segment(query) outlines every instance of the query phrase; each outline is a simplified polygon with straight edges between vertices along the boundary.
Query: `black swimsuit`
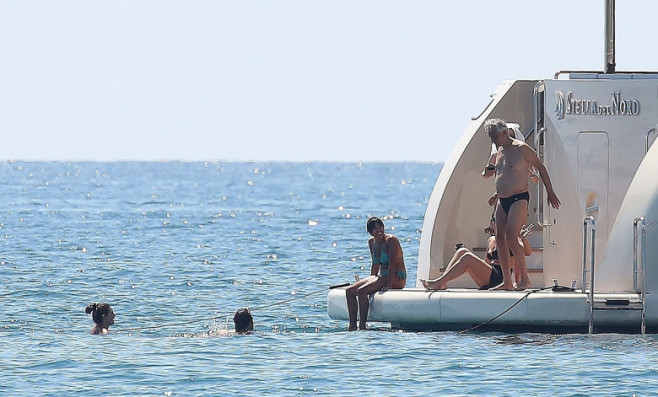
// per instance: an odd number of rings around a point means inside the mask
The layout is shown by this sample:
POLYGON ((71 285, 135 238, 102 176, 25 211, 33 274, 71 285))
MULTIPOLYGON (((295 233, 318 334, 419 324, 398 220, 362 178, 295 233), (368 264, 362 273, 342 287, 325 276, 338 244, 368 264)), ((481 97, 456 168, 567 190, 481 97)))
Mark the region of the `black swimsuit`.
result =
MULTIPOLYGON (((489 282, 487 285, 480 287, 481 290, 484 290, 495 287, 499 285, 503 282, 503 276, 502 269, 499 265, 494 263, 495 260, 498 260, 498 251, 499 250, 495 249, 490 252, 486 252, 486 257, 489 262, 492 269, 491 272, 489 282)), ((509 253, 513 256, 511 252, 509 253)))
POLYGON ((526 200, 528 203, 530 198, 529 192, 525 191, 527 192, 520 193, 506 198, 500 197, 499 200, 500 203, 502 208, 506 214, 508 214, 511 207, 514 203, 521 200, 526 200))
MULTIPOLYGON (((498 251, 497 248, 491 251, 486 253, 486 259, 490 262, 492 262, 499 259, 498 255, 498 251)), ((512 251, 510 249, 510 256, 514 256, 512 251)))
POLYGON ((487 289, 495 287, 499 285, 503 282, 503 275, 502 270, 500 266, 492 263, 491 266, 492 267, 489 282, 488 284, 483 286, 478 289, 483 290, 487 290, 487 289))

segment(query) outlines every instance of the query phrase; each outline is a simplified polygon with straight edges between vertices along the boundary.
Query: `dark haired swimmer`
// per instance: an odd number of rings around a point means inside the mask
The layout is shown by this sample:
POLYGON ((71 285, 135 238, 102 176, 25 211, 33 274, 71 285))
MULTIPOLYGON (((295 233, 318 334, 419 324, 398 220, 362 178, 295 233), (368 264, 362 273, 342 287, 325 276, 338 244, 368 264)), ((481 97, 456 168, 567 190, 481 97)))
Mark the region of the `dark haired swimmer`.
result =
POLYGON ((252 333, 254 325, 253 324, 253 318, 248 309, 244 308, 237 311, 234 316, 234 320, 235 332, 244 334, 247 333, 252 333))
MULTIPOLYGON (((218 323, 211 324, 209 331, 207 333, 189 334, 179 334, 179 336, 204 337, 215 337, 220 336, 224 337, 229 336, 253 334, 254 328, 254 324, 253 317, 248 308, 241 308, 235 312, 233 318, 234 326, 234 330, 228 329, 228 324, 218 323)), ((221 317, 227 320, 227 318, 221 317)))
POLYGON ((499 148, 495 166, 495 180, 496 192, 489 201, 492 205, 497 194, 499 204, 496 210, 497 229, 496 242, 498 249, 504 282, 492 289, 510 290, 514 289, 513 283, 510 271, 510 250, 517 259, 517 265, 519 281, 517 286, 519 290, 527 289, 530 284, 522 245, 518 241, 522 226, 526 222, 529 196, 528 189, 528 177, 529 169, 533 168, 537 170, 546 189, 548 202, 553 208, 558 209, 561 203, 554 191, 546 168, 533 149, 524 142, 510 138, 509 129, 505 122, 500 119, 489 119, 484 122, 484 129, 493 143, 499 148))
POLYGON ((92 315, 92 318, 96 325, 91 329, 91 334, 108 334, 110 325, 114 325, 115 314, 112 309, 108 303, 92 303, 86 307, 85 312, 92 315))
POLYGON ((359 330, 365 330, 369 308, 368 295, 377 291, 384 291, 388 289, 403 289, 406 283, 406 268, 404 262, 402 248, 396 236, 386 233, 383 221, 376 217, 371 217, 367 222, 367 230, 371 237, 368 242, 372 260, 370 276, 356 282, 346 289, 347 306, 349 314, 349 330, 357 330, 357 314, 359 314, 359 330))

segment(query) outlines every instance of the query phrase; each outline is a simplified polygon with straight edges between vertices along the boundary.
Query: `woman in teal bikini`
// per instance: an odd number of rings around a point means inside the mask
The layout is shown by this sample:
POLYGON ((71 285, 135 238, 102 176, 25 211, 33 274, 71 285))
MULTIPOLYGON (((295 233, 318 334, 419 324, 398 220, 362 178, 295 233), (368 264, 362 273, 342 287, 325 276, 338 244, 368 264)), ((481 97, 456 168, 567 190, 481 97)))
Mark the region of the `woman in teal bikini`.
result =
POLYGON ((356 318, 359 312, 359 330, 365 330, 369 306, 368 294, 389 289, 403 289, 406 283, 406 268, 404 262, 402 248, 396 236, 390 234, 386 234, 383 221, 375 216, 367 220, 367 230, 371 237, 368 242, 372 260, 371 273, 369 277, 359 280, 347 288, 346 295, 349 318, 349 330, 357 330, 356 318))

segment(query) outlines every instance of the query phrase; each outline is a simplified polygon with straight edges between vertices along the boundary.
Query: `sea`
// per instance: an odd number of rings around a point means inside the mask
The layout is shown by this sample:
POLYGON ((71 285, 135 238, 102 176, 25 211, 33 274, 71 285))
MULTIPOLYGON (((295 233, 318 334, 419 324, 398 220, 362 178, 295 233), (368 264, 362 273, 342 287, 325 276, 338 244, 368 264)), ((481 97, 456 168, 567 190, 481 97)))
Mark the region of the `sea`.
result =
POLYGON ((329 287, 369 274, 366 219, 378 215, 401 242, 411 282, 416 279, 416 265, 424 212, 442 165, 437 163, 227 162, 9 162, 0 163, 0 396, 187 396, 260 395, 469 396, 473 395, 514 396, 649 396, 658 394, 658 341, 655 335, 503 333, 489 332, 403 332, 390 329, 390 324, 370 322, 368 331, 347 332, 347 322, 328 318, 326 298, 329 287), (94 322, 83 309, 91 303, 109 302, 117 315, 109 335, 89 335, 94 322), (230 333, 234 311, 248 307, 255 319, 255 332, 249 336, 230 333))

